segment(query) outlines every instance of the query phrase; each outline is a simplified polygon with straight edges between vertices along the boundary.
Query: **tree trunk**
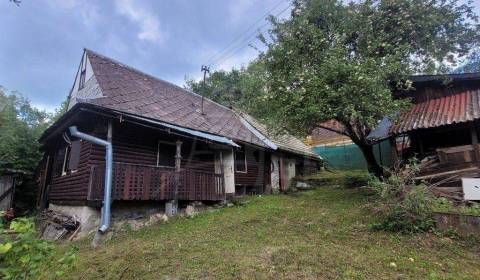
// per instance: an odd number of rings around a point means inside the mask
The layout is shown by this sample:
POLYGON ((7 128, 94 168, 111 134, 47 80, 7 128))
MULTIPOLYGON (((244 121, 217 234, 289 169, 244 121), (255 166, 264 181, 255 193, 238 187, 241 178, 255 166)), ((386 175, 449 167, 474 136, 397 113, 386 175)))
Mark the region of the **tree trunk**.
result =
POLYGON ((360 149, 367 163, 368 171, 378 177, 384 176, 383 175, 383 169, 377 162, 374 155, 373 151, 373 147, 372 145, 364 144, 358 144, 357 142, 357 145, 360 149))

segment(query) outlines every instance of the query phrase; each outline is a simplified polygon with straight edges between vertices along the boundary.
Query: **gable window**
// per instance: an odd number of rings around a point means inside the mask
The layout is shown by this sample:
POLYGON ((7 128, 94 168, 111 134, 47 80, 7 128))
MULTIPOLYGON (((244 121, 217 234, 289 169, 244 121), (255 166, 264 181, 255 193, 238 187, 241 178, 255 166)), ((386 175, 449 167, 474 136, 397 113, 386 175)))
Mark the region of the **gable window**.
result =
POLYGON ((171 167, 175 167, 175 163, 176 147, 175 143, 168 142, 162 141, 158 141, 157 148, 157 166, 171 167))
POLYGON ((86 69, 83 69, 80 74, 79 85, 79 90, 83 89, 85 85, 85 79, 86 73, 86 69))
POLYGON ((235 157, 235 170, 236 172, 245 173, 247 172, 247 163, 246 158, 245 147, 241 147, 243 148, 236 150, 234 155, 235 157))
POLYGON ((81 62, 80 69, 79 83, 78 90, 80 90, 85 87, 86 71, 86 55, 84 59, 83 57, 81 62))

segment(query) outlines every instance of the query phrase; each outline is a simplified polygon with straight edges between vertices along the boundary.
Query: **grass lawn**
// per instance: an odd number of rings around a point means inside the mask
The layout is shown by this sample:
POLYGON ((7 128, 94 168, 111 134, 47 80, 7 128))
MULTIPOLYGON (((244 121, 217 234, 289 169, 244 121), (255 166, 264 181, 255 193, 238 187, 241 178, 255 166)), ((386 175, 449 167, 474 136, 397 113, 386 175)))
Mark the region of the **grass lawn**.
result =
MULTIPOLYGON (((94 250, 89 247, 89 240, 78 243, 80 249, 76 266, 67 272, 67 276, 76 279, 173 279, 386 279, 480 279, 480 243, 453 240, 428 234, 406 235, 370 231, 369 226, 373 219, 365 207, 367 199, 359 190, 328 187, 287 195, 277 195, 247 198, 251 201, 247 205, 221 209, 215 212, 201 214, 192 219, 180 219, 142 229, 136 232, 119 233, 102 248, 94 250), (389 266, 392 261, 397 267, 389 266)), ((42 278, 52 274, 46 271, 42 278)))

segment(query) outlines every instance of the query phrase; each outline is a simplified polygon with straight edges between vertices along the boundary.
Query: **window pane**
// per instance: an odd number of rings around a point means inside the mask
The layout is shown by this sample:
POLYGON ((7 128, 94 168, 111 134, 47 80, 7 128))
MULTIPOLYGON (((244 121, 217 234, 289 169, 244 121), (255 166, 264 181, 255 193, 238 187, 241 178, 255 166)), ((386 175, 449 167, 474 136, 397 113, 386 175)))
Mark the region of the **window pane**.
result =
POLYGON ((68 163, 68 169, 71 170, 77 170, 78 168, 79 161, 80 157, 81 145, 81 141, 79 140, 75 141, 72 141, 71 147, 70 156, 68 163))
POLYGON ((239 172, 246 172, 246 163, 245 152, 244 150, 240 150, 235 152, 235 170, 239 172))
POLYGON ((157 165, 160 166, 166 166, 175 167, 175 160, 176 148, 174 144, 158 143, 158 149, 157 153, 158 157, 157 165))

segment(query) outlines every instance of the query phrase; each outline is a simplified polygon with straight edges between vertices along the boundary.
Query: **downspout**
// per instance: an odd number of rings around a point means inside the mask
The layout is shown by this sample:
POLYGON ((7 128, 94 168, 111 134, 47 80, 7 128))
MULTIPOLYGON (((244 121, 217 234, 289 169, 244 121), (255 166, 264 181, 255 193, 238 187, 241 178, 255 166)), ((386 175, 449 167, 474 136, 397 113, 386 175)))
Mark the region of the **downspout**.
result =
MULTIPOLYGON (((83 133, 78 130, 76 126, 70 126, 69 129, 71 135, 104 147, 106 148, 106 157, 105 155, 106 162, 104 190, 103 208, 101 212, 101 224, 98 230, 102 233, 105 233, 108 229, 110 224, 111 208, 111 200, 112 178, 112 169, 113 155, 112 146, 111 142, 83 133)), ((109 121, 108 133, 109 141, 111 138, 111 124, 109 121)))

